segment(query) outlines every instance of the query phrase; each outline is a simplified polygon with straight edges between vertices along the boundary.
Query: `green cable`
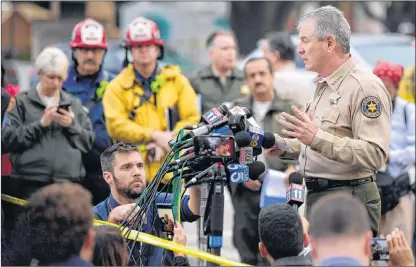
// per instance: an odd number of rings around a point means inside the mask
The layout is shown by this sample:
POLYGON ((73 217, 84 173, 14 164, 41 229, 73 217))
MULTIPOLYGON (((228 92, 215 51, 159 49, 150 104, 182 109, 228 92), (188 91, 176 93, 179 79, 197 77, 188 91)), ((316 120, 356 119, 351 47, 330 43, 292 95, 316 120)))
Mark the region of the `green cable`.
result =
MULTIPOLYGON (((180 216, 180 212, 178 210, 179 204, 181 200, 180 200, 182 184, 181 178, 182 174, 180 177, 175 177, 178 173, 178 171, 175 171, 174 174, 173 189, 172 191, 173 195, 173 207, 172 207, 175 220, 176 222, 180 216)), ((181 129, 178 134, 177 143, 176 141, 176 146, 181 145, 184 130, 182 129, 181 129)), ((174 158, 176 161, 179 157, 179 151, 175 153, 174 158)))

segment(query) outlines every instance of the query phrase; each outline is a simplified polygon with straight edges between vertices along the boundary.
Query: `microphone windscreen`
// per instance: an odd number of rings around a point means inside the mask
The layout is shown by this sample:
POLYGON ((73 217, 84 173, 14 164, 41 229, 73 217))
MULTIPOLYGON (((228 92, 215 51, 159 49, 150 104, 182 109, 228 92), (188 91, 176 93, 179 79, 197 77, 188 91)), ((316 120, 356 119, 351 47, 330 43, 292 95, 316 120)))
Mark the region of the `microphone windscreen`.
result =
POLYGON ((258 179, 260 175, 264 173, 266 168, 265 167, 264 163, 260 161, 255 161, 252 163, 247 165, 249 168, 249 178, 252 180, 256 180, 258 179))
POLYGON ((249 146, 251 141, 251 137, 249 133, 244 131, 240 131, 235 134, 235 140, 239 148, 249 146))
POLYGON ((292 172, 289 176, 289 184, 297 184, 302 185, 303 183, 303 178, 301 174, 297 172, 292 172))
POLYGON ((223 104, 219 106, 218 109, 223 115, 226 115, 227 114, 229 110, 227 106, 228 105, 223 104))
POLYGON ((262 143, 262 147, 267 149, 270 148, 271 148, 275 145, 276 141, 275 136, 271 133, 269 132, 265 132, 264 134, 264 138, 262 143))
POLYGON ((262 154, 262 148, 253 148, 253 156, 258 156, 262 154))

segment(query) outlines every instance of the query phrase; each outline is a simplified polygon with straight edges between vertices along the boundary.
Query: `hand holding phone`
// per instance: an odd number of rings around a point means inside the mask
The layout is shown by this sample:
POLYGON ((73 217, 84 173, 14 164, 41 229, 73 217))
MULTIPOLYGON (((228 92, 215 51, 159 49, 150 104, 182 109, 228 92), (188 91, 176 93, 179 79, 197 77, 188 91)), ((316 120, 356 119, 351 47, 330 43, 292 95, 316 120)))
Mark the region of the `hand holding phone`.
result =
POLYGON ((412 251, 411 246, 406 238, 403 233, 403 232, 396 228, 392 232, 391 234, 387 235, 386 240, 389 253, 389 266, 415 266, 415 259, 412 251))
POLYGON ((62 101, 64 102, 60 102, 60 104, 59 104, 57 112, 60 114, 64 114, 59 110, 61 109, 65 109, 63 110, 69 111, 69 107, 71 106, 71 102, 67 101, 62 101))

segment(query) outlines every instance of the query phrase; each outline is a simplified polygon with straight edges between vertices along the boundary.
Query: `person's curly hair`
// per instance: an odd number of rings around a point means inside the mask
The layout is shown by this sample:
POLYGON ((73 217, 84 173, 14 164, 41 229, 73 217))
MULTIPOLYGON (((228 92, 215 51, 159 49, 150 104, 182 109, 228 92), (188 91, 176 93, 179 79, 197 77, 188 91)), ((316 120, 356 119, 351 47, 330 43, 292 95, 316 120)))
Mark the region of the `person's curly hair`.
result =
MULTIPOLYGON (((94 217, 92 209, 92 196, 87 190, 76 184, 67 182, 47 186, 34 193, 30 198, 23 214, 19 219, 17 230, 20 237, 19 239, 20 245, 25 244, 25 250, 17 254, 24 255, 25 261, 36 259, 42 265, 54 263, 63 261, 74 255, 79 255, 85 239, 89 231, 92 227, 94 217)), ((18 243, 13 247, 17 249, 18 243)))

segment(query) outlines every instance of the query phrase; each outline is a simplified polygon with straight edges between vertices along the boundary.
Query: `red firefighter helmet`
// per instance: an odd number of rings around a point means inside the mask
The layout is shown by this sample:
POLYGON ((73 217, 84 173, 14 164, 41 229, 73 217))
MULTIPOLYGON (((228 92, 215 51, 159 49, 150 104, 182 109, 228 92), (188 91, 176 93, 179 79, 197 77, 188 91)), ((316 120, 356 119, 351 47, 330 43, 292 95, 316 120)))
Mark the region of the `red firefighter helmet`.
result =
POLYGON ((100 48, 107 49, 108 47, 105 30, 103 26, 98 22, 92 19, 86 19, 76 24, 73 30, 72 35, 72 39, 69 45, 72 48, 100 48))
POLYGON ((125 39, 124 46, 129 47, 136 45, 156 44, 163 47, 163 41, 161 38, 159 29, 157 25, 154 21, 147 19, 143 17, 140 17, 133 20, 128 26, 125 33, 125 39))

